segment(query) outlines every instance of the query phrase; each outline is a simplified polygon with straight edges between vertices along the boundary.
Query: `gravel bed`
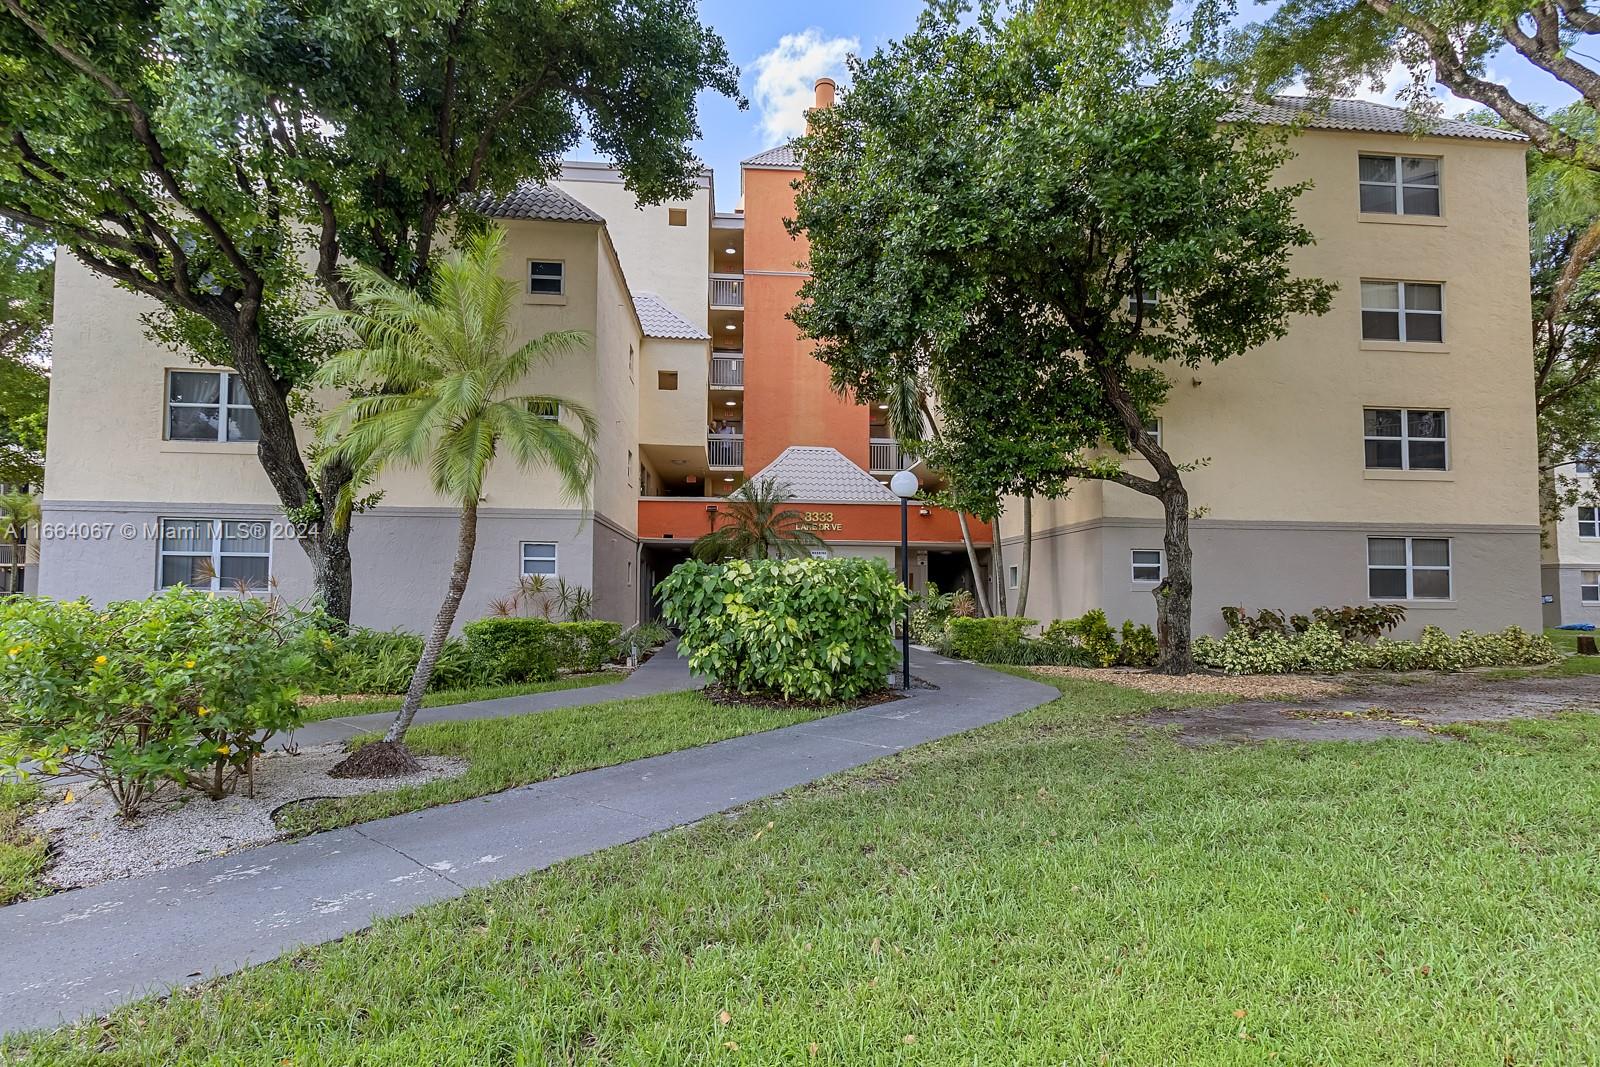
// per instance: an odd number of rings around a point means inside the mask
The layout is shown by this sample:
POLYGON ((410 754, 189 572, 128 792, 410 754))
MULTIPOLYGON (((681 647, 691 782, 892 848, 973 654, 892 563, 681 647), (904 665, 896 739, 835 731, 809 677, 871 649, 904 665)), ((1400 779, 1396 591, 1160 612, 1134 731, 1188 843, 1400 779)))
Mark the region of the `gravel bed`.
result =
POLYGON ((1332 696, 1345 691, 1343 686, 1322 679, 1291 675, 1233 676, 1198 673, 1178 676, 1164 675, 1136 669, 1098 669, 1067 666, 1037 666, 1028 668, 1038 674, 1083 679, 1134 688, 1150 693, 1223 694, 1249 699, 1281 698, 1314 698, 1332 696))
POLYGON ((334 779, 326 773, 347 754, 340 743, 303 748, 297 755, 280 752, 264 755, 256 765, 254 798, 245 794, 249 784, 242 781, 239 794, 214 802, 197 793, 171 791, 147 805, 139 821, 131 826, 119 820, 108 792, 89 783, 78 783, 71 786, 72 803, 65 802, 65 790, 49 793, 35 814, 26 821, 27 830, 45 836, 51 843, 51 863, 44 880, 55 889, 77 888, 105 881, 174 867, 268 843, 285 836, 273 822, 272 813, 290 801, 384 791, 458 775, 466 770, 466 762, 442 757, 418 757, 425 769, 422 774, 390 779, 334 779))

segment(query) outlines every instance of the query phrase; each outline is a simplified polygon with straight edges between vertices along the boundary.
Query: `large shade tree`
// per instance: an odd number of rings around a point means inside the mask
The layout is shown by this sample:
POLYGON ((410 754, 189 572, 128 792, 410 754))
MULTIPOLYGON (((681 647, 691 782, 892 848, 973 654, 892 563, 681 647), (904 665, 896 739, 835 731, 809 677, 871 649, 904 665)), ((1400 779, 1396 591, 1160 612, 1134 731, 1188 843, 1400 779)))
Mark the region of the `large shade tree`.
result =
POLYGON ((316 373, 318 383, 354 392, 326 417, 334 456, 360 468, 380 470, 391 463, 427 469, 434 492, 459 508, 457 544, 445 593, 399 712, 381 742, 363 747, 331 772, 351 776, 385 776, 421 770, 403 743, 450 632, 469 579, 476 542, 478 508, 493 461, 504 452, 521 468, 551 471, 567 496, 587 504, 594 463, 595 417, 582 405, 561 397, 524 391, 549 361, 577 352, 586 342, 584 335, 558 331, 514 345, 511 314, 519 288, 502 275, 503 230, 491 229, 469 239, 462 255, 439 264, 422 293, 397 283, 371 267, 357 266, 345 270, 354 309, 313 312, 313 320, 347 326, 358 343, 328 360, 316 373))
POLYGON ((450 215, 518 181, 547 179, 583 134, 619 165, 629 186, 647 203, 688 194, 696 164, 687 145, 698 135, 696 94, 705 89, 737 97, 737 81, 721 39, 698 21, 691 0, 260 0, 243 12, 234 0, 0 0, 0 215, 66 246, 90 269, 159 303, 151 326, 162 341, 236 370, 260 421, 259 460, 285 511, 298 522, 321 602, 336 617, 349 618, 351 587, 348 523, 332 520, 361 474, 336 456, 312 464, 295 429, 302 388, 325 350, 294 325, 313 302, 350 308, 351 290, 341 267, 352 258, 413 287, 427 280, 450 215))
POLYGON ((38 484, 41 480, 48 384, 47 374, 53 298, 53 257, 49 245, 32 239, 18 227, 0 221, 0 485, 38 484))
POLYGON ((804 168, 794 226, 810 238, 810 271, 795 318, 817 342, 837 386, 861 396, 886 396, 896 378, 925 375, 935 389, 944 435, 929 447, 931 461, 952 475, 966 506, 980 508, 1004 494, 1059 496, 1084 477, 1109 480, 1160 501, 1168 573, 1156 592, 1162 671, 1191 670, 1191 507, 1182 464, 1142 429, 1167 395, 1167 370, 1222 362, 1285 334, 1294 315, 1325 312, 1332 287, 1291 271, 1290 255, 1313 240, 1293 212, 1301 186, 1280 183, 1275 173, 1288 154, 1285 134, 1238 118, 1235 101, 1195 72, 1195 48, 1141 31, 1113 9, 1076 4, 990 4, 969 20, 953 4, 931 8, 914 33, 854 65, 852 89, 835 109, 814 115, 812 133, 799 144, 804 168), (1122 463, 1123 452, 1137 453, 1142 470, 1122 463))

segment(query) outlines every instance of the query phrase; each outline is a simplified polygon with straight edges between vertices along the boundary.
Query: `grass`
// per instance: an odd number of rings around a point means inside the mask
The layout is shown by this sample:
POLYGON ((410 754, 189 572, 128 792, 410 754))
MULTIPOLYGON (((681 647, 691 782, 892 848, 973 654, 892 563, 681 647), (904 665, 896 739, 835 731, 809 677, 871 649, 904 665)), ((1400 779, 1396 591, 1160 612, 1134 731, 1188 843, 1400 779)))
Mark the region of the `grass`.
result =
POLYGON ((44 890, 40 877, 46 864, 47 845, 40 837, 23 831, 21 825, 39 797, 39 789, 31 783, 0 783, 0 906, 40 894, 44 890))
MULTIPOLYGON (((563 690, 614 683, 627 677, 619 672, 603 672, 567 675, 545 682, 439 691, 425 694, 422 707, 432 707, 563 690)), ((403 695, 357 697, 309 705, 304 710, 304 722, 310 723, 334 718, 362 715, 396 710, 402 705, 403 695)))
POLYGON ((1005 723, 914 750, 751 808, 510 881, 192 991, 9 1047, 32 1063, 416 1063, 1223 1064, 1600 1063, 1600 716, 1580 715, 1458 731, 1460 740, 1187 748, 1122 718, 1175 699, 1061 678, 1062 699, 1005 723))
POLYGON ((417 754, 455 757, 470 762, 467 772, 459 777, 365 795, 316 801, 288 809, 279 820, 291 833, 328 829, 490 794, 520 785, 801 722, 832 713, 835 709, 775 709, 713 703, 698 692, 677 692, 500 718, 432 723, 411 729, 406 744, 417 754))

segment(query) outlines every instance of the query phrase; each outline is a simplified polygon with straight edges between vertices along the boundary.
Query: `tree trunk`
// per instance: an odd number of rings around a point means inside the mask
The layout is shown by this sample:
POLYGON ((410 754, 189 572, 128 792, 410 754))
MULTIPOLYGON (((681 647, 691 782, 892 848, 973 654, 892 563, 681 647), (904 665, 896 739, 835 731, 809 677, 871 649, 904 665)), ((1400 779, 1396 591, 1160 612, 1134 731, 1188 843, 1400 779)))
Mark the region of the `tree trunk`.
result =
POLYGON ((452 627, 469 578, 476 539, 477 500, 470 500, 462 509, 458 533, 458 546, 444 602, 441 606, 406 695, 403 705, 385 736, 384 741, 394 744, 403 743, 404 737, 421 705, 433 672, 452 627))
POLYGON ((1192 595, 1192 554, 1189 537, 1189 498, 1181 480, 1173 479, 1160 497, 1164 512, 1164 556, 1166 563, 1166 574, 1155 590, 1159 655, 1156 668, 1157 673, 1176 675, 1191 673, 1194 668, 1191 639, 1192 595))
POLYGON ((1023 533, 1022 537, 1019 586, 1016 609, 1016 616, 1025 616, 1031 572, 1032 511, 1032 495, 1023 497, 1023 533))
POLYGON ((301 541, 312 563, 313 597, 331 619, 346 626, 351 619, 353 579, 348 527, 341 530, 326 520, 314 537, 301 541))
POLYGON ((958 522, 974 583, 974 592, 980 617, 990 616, 989 602, 968 521, 965 513, 958 508, 956 510, 958 522))
POLYGON ((996 580, 995 614, 1002 617, 1009 615, 1007 592, 1007 579, 1000 525, 1000 518, 1003 512, 998 512, 993 527, 994 531, 993 550, 996 580))

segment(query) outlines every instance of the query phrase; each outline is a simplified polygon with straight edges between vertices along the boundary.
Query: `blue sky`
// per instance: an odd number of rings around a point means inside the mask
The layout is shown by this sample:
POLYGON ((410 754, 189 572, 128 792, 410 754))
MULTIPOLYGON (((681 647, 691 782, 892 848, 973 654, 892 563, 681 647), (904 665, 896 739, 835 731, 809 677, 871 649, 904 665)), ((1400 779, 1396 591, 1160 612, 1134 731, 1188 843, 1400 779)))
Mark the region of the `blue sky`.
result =
MULTIPOLYGON (((768 0, 701 0, 700 17, 724 36, 751 105, 741 113, 730 100, 707 94, 701 100, 703 139, 694 146, 703 160, 714 169, 719 210, 733 210, 739 195, 739 161, 800 132, 803 108, 810 102, 812 82, 824 73, 841 79, 846 54, 871 52, 877 45, 911 31, 923 5, 921 0, 814 0, 806 4, 775 3, 768 0)), ((1489 63, 1490 76, 1507 84, 1518 97, 1549 106, 1561 106, 1576 95, 1513 54, 1502 54, 1489 63)), ((1402 68, 1394 70, 1383 88, 1368 87, 1357 95, 1390 103, 1410 78, 1402 68)), ((1277 4, 1240 3, 1240 22, 1256 21, 1267 17, 1277 4)), ((1438 89, 1448 112, 1467 110, 1466 105, 1438 89)))

